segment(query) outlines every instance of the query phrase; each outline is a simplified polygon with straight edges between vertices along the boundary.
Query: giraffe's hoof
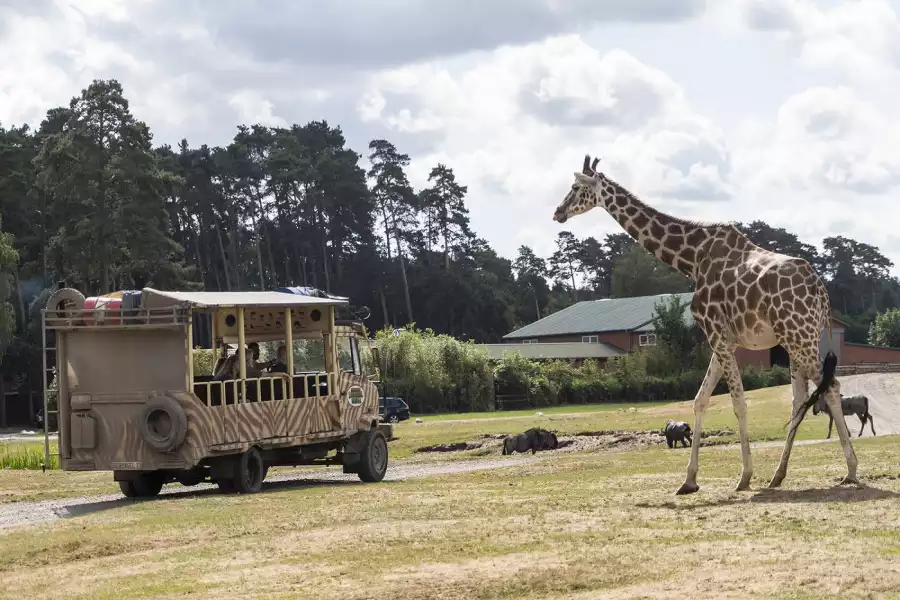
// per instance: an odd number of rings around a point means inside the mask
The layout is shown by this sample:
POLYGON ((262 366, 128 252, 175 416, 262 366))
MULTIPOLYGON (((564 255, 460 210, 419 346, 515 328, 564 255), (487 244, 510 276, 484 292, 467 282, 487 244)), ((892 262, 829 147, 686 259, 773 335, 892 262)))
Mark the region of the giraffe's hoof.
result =
POLYGON ((744 481, 740 481, 736 487, 734 491, 737 492, 750 491, 750 483, 749 478, 746 482, 744 481))
POLYGON ((785 477, 785 474, 776 472, 773 476, 771 480, 768 485, 768 488, 772 489, 780 487, 785 477))
POLYGON ((849 476, 847 476, 841 480, 840 485, 860 485, 858 479, 854 476, 852 477, 848 475, 849 476))
POLYGON ((690 484, 686 482, 679 489, 676 493, 676 495, 685 495, 695 493, 699 491, 699 487, 696 483, 690 484))

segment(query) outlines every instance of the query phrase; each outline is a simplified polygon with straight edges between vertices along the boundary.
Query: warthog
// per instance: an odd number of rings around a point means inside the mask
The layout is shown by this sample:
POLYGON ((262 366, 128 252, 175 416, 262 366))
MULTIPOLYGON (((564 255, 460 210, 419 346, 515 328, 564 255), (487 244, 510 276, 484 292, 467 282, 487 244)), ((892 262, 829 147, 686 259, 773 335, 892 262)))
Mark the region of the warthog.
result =
POLYGON ((676 421, 669 419, 666 424, 663 431, 666 438, 666 442, 669 448, 674 448, 680 440, 683 448, 692 443, 692 431, 688 423, 681 421, 676 421))
POLYGON ((524 453, 530 450, 532 454, 539 450, 552 450, 558 448, 558 440, 556 434, 541 428, 532 428, 520 434, 509 436, 504 440, 502 454, 507 455, 515 452, 524 453))
MULTIPOLYGON (((855 414, 861 422, 861 428, 858 437, 862 436, 867 419, 869 423, 874 437, 875 434, 874 425, 872 416, 869 412, 869 399, 864 395, 858 395, 846 397, 841 394, 841 409, 844 416, 855 414)), ((816 415, 820 412, 823 412, 829 416, 828 435, 826 439, 830 439, 834 419, 829 410, 824 397, 820 397, 817 402, 813 405, 813 414, 816 415)))

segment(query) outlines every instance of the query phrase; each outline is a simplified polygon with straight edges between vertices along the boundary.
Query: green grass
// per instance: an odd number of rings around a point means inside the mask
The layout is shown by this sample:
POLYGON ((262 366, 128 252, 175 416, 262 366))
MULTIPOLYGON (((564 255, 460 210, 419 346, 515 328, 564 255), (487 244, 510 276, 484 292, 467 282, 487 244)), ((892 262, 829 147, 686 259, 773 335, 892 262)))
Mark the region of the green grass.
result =
POLYGON ((542 412, 546 415, 573 414, 579 413, 610 412, 626 409, 630 407, 649 408, 671 404, 667 402, 641 402, 637 403, 607 403, 580 405, 569 405, 540 408, 532 408, 513 410, 462 413, 445 413, 430 415, 413 415, 411 419, 420 418, 424 421, 464 420, 521 417, 534 415, 538 412, 542 412))
MULTIPOLYGON (((31 470, 41 470, 45 462, 45 448, 43 443, 13 441, 15 442, 0 442, 0 469, 31 470)), ((47 469, 59 469, 58 457, 51 455, 58 452, 56 442, 50 442, 50 462, 47 469)))

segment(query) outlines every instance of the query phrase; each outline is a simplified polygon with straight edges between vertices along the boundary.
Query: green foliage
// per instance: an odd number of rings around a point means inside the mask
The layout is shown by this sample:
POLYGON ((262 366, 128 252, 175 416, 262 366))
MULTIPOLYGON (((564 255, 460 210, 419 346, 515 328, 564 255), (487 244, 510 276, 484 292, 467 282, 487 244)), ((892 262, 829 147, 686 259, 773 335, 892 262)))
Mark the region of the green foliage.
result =
POLYGON ((382 362, 381 369, 386 395, 402 396, 408 403, 413 412, 483 411, 493 409, 493 374, 485 349, 471 342, 462 342, 446 335, 437 335, 431 329, 419 330, 412 323, 397 336, 388 328, 376 332, 376 339, 382 362))
MULTIPOLYGON (((0 470, 6 469, 21 470, 40 470, 45 462, 45 454, 43 444, 32 443, 28 442, 24 443, 0 443, 0 470)), ((51 448, 50 464, 45 467, 49 469, 59 469, 58 457, 52 454, 57 452, 57 448, 51 448)))
POLYGON ((873 345, 880 346, 900 348, 900 308, 892 308, 877 315, 870 326, 868 334, 868 343, 873 345))
POLYGON ((667 293, 679 293, 691 291, 691 281, 673 268, 659 260, 642 247, 635 245, 625 251, 612 270, 611 284, 613 297, 619 298, 652 295, 667 293))
POLYGON ((195 347, 193 351, 193 370, 195 376, 209 376, 213 374, 213 369, 215 365, 217 358, 216 352, 211 349, 206 349, 199 347, 195 347))

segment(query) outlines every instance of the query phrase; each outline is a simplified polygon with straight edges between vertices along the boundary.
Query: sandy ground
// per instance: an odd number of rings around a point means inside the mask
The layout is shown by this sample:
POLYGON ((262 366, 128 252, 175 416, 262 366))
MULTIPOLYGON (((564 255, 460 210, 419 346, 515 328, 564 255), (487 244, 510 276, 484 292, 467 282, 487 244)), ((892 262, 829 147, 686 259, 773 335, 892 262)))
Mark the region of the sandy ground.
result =
MULTIPOLYGON (((0 528, 37 524, 137 502, 124 498, 120 493, 53 500, 14 503, 0 505, 0 528)), ((868 395, 877 435, 900 434, 900 374, 864 374, 839 377, 844 396, 859 394, 868 395)), ((434 475, 445 475, 497 468, 550 458, 549 453, 532 455, 442 463, 404 464, 389 467, 385 480, 392 481, 434 475)), ((320 473, 305 473, 267 478, 263 488, 264 492, 297 487, 303 487, 334 481, 359 481, 356 475, 342 473, 338 467, 323 467, 320 473)), ((187 495, 219 493, 215 485, 203 484, 188 488, 175 484, 169 484, 163 488, 161 495, 187 495)), ((813 417, 811 413, 806 417, 822 428, 822 439, 798 441, 797 445, 838 441, 836 428, 830 440, 826 440, 828 419, 821 415, 813 417)), ((852 415, 846 418, 853 438, 859 434, 860 421, 852 415)), ((752 443, 755 448, 784 446, 782 441, 752 443)), ((710 447, 724 450, 740 446, 730 444, 710 447)), ((872 433, 868 423, 862 437, 870 437, 872 433)), ((481 422, 487 419, 468 419, 463 422, 481 422)))

